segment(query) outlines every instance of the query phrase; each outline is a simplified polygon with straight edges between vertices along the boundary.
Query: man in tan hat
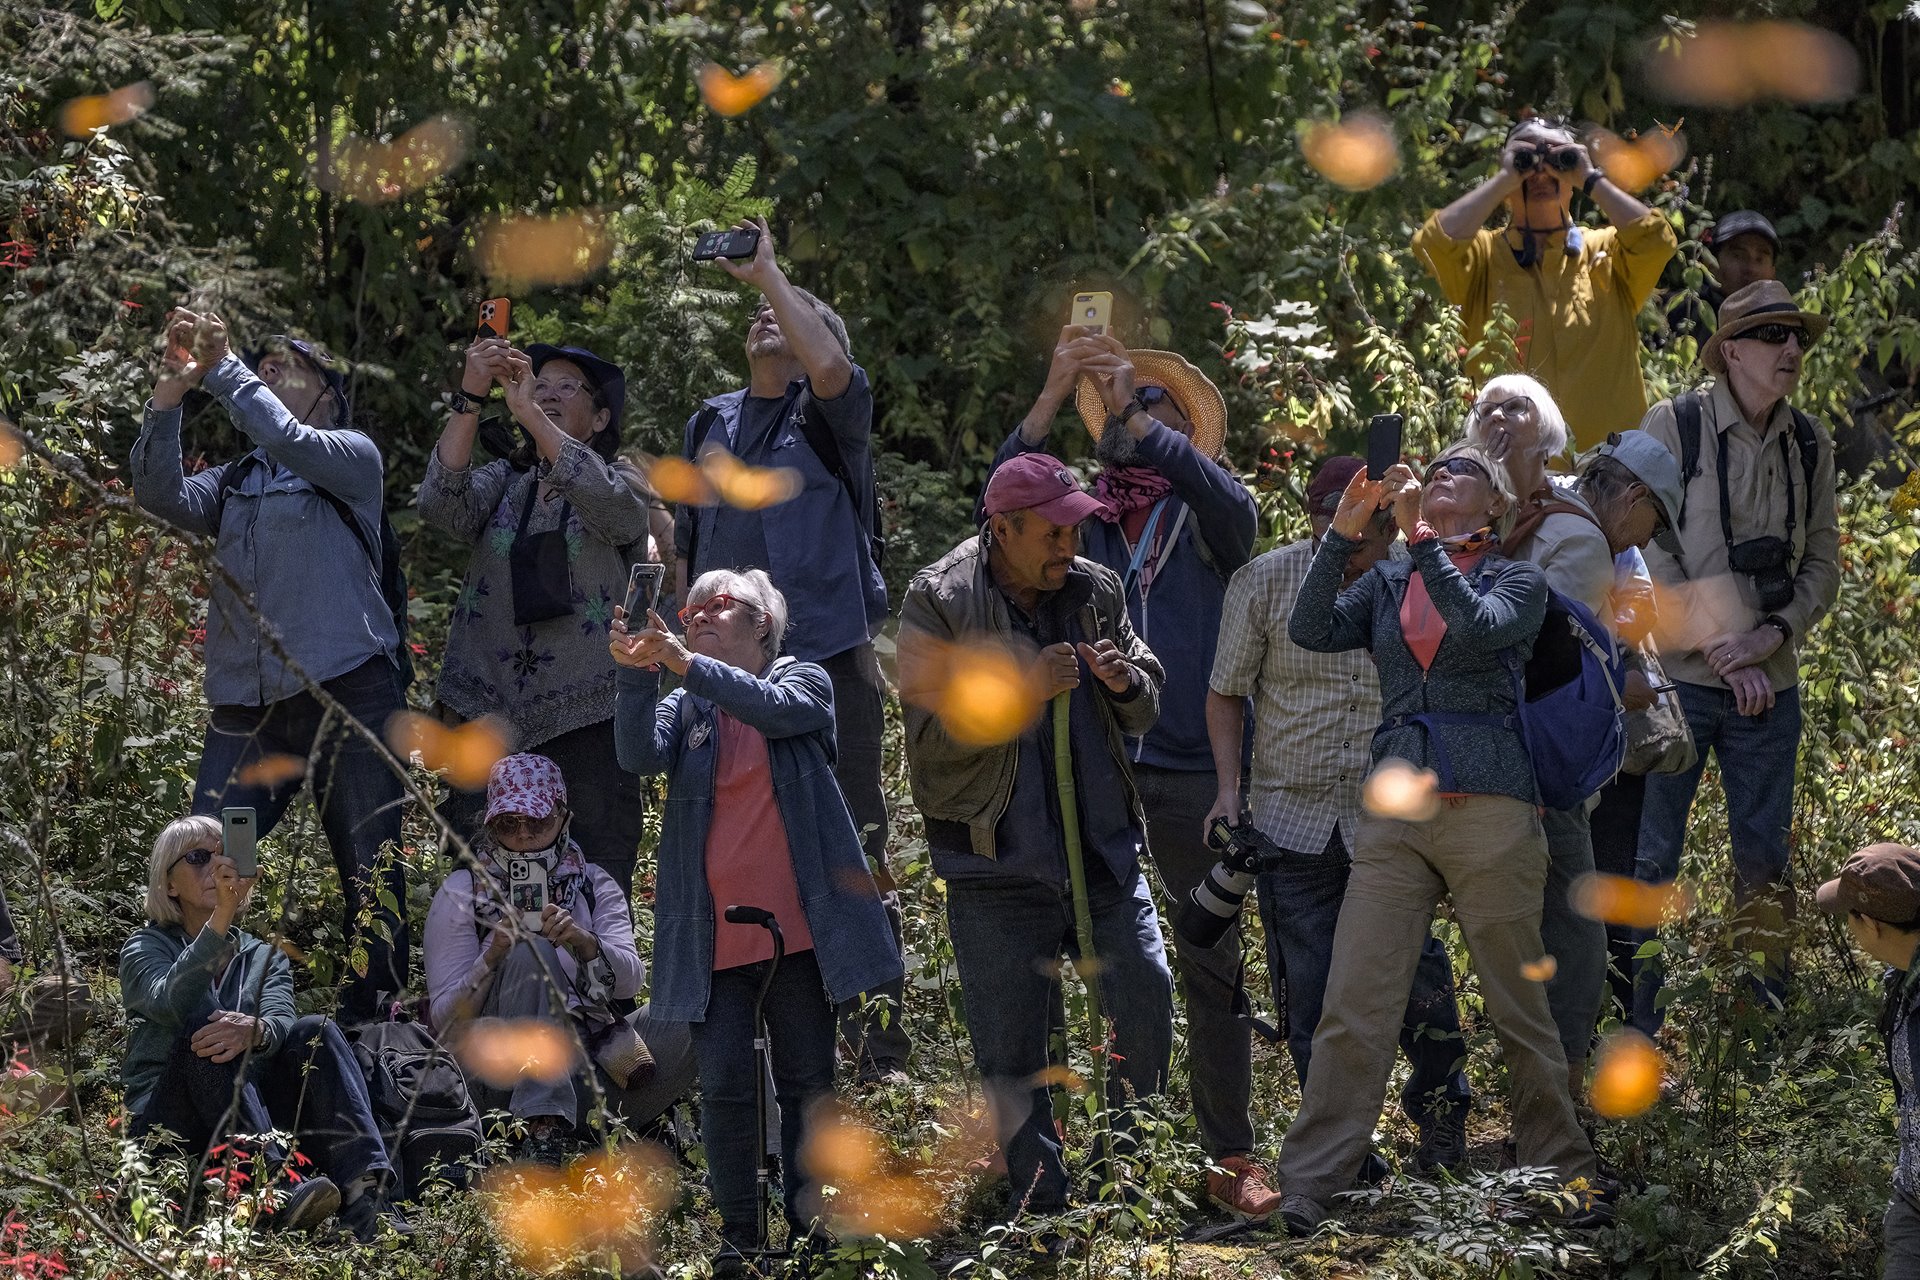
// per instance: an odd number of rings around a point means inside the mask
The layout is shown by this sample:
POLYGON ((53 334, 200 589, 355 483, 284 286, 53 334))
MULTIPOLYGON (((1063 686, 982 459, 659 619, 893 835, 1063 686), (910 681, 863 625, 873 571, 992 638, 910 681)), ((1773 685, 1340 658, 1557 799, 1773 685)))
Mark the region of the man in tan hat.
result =
POLYGON ((1887 1037, 1887 1054, 1894 1085, 1898 1145, 1893 1174, 1893 1193, 1884 1218, 1884 1276, 1892 1280, 1920 1280, 1920 1094, 1916 1094, 1915 1064, 1920 1061, 1920 976, 1914 963, 1920 944, 1920 849, 1883 842, 1854 853, 1836 878, 1820 886, 1815 899, 1822 909, 1844 917, 1853 942, 1868 956, 1889 966, 1884 977, 1886 1005, 1879 1023, 1887 1037))
MULTIPOLYGON (((1650 545, 1644 554, 1662 600, 1657 636, 1699 751, 1699 761, 1686 772, 1648 776, 1636 872, 1645 881, 1670 882, 1678 872, 1690 808, 1709 752, 1717 758, 1728 805, 1736 893, 1746 927, 1759 931, 1753 948, 1766 952, 1763 994, 1776 1002, 1786 995, 1787 955, 1784 928, 1792 909, 1788 839, 1801 716, 1798 689, 1798 646, 1834 603, 1839 585, 1833 444, 1827 431, 1791 406, 1806 349, 1828 326, 1825 317, 1800 311, 1784 284, 1762 279, 1731 295, 1719 312, 1719 327, 1701 349, 1713 383, 1652 407, 1641 426, 1681 460, 1682 500, 1675 517, 1678 551, 1650 545)), ((1656 999, 1661 978, 1656 959, 1637 975, 1633 1023, 1651 1034, 1661 1022, 1656 999)))
MULTIPOLYGON (((1070 393, 1092 439, 1100 467, 1092 488, 1104 507, 1082 523, 1083 555, 1120 575, 1133 628, 1164 664, 1166 679, 1159 719, 1145 735, 1128 738, 1127 752, 1148 822, 1149 847, 1170 900, 1182 901, 1218 858, 1204 843, 1205 819, 1218 791, 1206 721, 1206 701, 1227 581, 1251 556, 1258 516, 1248 489, 1220 461, 1226 426, 1225 402, 1219 390, 1192 364, 1173 352, 1127 349, 1109 334, 1070 325, 1062 331, 1045 386, 1023 422, 1000 449, 994 465, 1047 448, 1054 418, 1070 393)), ((1202 1143, 1225 1173, 1210 1175, 1209 1192, 1232 1212, 1263 1218, 1279 1201, 1250 1161, 1254 1138, 1250 1117, 1251 1031, 1234 1007, 1241 961, 1236 933, 1207 949, 1176 942, 1175 966, 1190 1018, 1192 1091, 1202 1143)))

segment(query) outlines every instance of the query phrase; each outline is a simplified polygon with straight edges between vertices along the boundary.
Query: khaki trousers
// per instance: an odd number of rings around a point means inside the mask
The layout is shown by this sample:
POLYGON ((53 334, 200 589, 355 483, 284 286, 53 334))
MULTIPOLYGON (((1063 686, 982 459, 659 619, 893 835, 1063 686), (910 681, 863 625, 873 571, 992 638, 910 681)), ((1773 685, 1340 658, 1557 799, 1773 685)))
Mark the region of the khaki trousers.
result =
POLYGON ((1276 1169, 1283 1191, 1305 1195, 1324 1207, 1353 1186, 1380 1114, 1417 963, 1437 901, 1450 896, 1508 1067, 1513 1130, 1520 1164, 1553 1168, 1566 1180, 1594 1175, 1594 1156, 1569 1097, 1566 1062, 1542 983, 1523 977, 1520 968, 1541 958, 1540 921, 1549 862, 1542 825, 1533 806, 1508 797, 1476 796, 1444 804, 1439 816, 1423 824, 1364 817, 1356 843, 1352 874, 1336 930, 1330 976, 1301 1108, 1286 1136, 1276 1169))

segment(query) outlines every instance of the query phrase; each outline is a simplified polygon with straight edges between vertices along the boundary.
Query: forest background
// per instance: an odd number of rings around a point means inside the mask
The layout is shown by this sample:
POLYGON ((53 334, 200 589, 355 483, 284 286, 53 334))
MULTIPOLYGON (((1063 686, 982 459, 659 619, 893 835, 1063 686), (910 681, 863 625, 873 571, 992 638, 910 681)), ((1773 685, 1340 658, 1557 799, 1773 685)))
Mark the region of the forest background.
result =
MULTIPOLYGON (((1266 544, 1301 528, 1297 496, 1314 459, 1355 445, 1369 413, 1404 411, 1416 457, 1455 433, 1471 392, 1459 324, 1407 250, 1417 221, 1489 172, 1506 127, 1522 109, 1555 110, 1642 142, 1679 131, 1686 155, 1653 170, 1647 191, 1683 239, 1668 284, 1696 287, 1712 211, 1760 208, 1782 232, 1781 275, 1835 325, 1810 359, 1800 402, 1838 428, 1857 472, 1844 496, 1842 600, 1804 652, 1807 729, 1794 834, 1803 887, 1872 839, 1920 840, 1910 739, 1920 739, 1920 650, 1913 631, 1919 487, 1907 484, 1920 339, 1908 228, 1920 176, 1920 18, 1908 4, 1838 0, 1666 11, 1666 3, 1417 6, 1395 0, 827 0, 823 3, 107 0, 63 6, 0 0, 0 414, 18 425, 0 481, 0 870, 34 968, 67 965, 113 1002, 113 957, 137 922, 145 854, 158 827, 184 810, 205 712, 198 691, 206 550, 131 510, 123 478, 168 306, 197 297, 248 337, 289 329, 321 340, 350 365, 355 416, 381 440, 409 574, 424 703, 465 552, 414 523, 409 508, 479 299, 511 291, 517 338, 577 341, 625 366, 629 447, 670 453, 699 399, 743 382, 748 295, 686 254, 698 231, 765 214, 797 281, 836 303, 874 384, 891 587, 959 539, 991 453, 1037 392, 1072 290, 1112 288, 1123 340, 1183 351, 1228 393, 1231 459, 1260 493, 1266 544), (1815 22, 1850 52, 1839 89, 1791 46, 1675 92, 1648 74, 1649 59, 1702 48, 1701 22, 1815 22), (1386 120, 1393 166, 1363 190, 1338 187, 1308 161, 1302 131, 1372 110, 1386 120), (709 65, 777 82, 701 83, 709 65)), ((1690 835, 1687 869, 1701 903, 1667 938, 1680 1000, 1661 1102, 1600 1136, 1633 1187, 1615 1229, 1571 1239, 1488 1210, 1526 1192, 1498 1163, 1499 1104, 1475 1120, 1481 1170, 1457 1188, 1399 1182, 1332 1239, 1196 1241, 1199 1154, 1178 1121, 1158 1134, 1150 1201, 1089 1205, 1064 1225, 1092 1243, 1073 1270, 1246 1275, 1872 1275, 1892 1149, 1892 1105, 1872 1027, 1877 987, 1825 923, 1803 912, 1799 993, 1778 1036, 1757 1035, 1726 919, 1725 819, 1709 785, 1690 835)), ((230 1217, 183 1229, 155 1206, 179 1193, 180 1167, 142 1159, 116 1142, 118 1015, 37 1076, 17 1077, 0 1118, 0 1266, 15 1275, 493 1276, 505 1265, 607 1274, 615 1250, 542 1252, 513 1227, 516 1198, 448 1197, 427 1205, 415 1244, 350 1252, 249 1235, 230 1217)), ((986 1190, 952 1156, 969 1104, 965 1042, 939 901, 894 750, 895 854, 909 887, 916 1081, 861 1105, 893 1174, 937 1189, 933 1211, 861 1264, 912 1274, 998 1274, 1024 1265, 986 1190)), ((343 962, 335 890, 311 812, 298 811, 269 848, 280 874, 257 911, 305 957, 304 985, 323 986, 343 962)), ((641 1215, 668 1269, 694 1269, 713 1236, 695 1176, 641 1215)), ((1260 1048, 1257 1113, 1269 1154, 1298 1100, 1285 1055, 1260 1048)), ((1691 340, 1648 347, 1648 380, 1662 396, 1698 380, 1691 340)), ((422 822, 407 847, 416 922, 448 864, 422 822)), ((242 451, 222 412, 189 422, 189 451, 213 463, 242 451)), ((1475 1076, 1496 1100, 1499 1065, 1469 978, 1475 1076)), ((1257 922, 1247 921, 1250 986, 1263 990, 1257 922)), ((1076 459, 1088 442, 1063 423, 1054 440, 1076 459)))

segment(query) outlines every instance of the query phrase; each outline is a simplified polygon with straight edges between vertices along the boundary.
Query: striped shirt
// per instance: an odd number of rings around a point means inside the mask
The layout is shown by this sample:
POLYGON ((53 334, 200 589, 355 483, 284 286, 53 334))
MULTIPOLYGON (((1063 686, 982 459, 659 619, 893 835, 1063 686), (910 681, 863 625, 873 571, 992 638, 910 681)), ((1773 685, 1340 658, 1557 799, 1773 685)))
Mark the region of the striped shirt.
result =
POLYGON ((1353 824, 1359 815, 1361 785, 1371 769, 1370 745, 1382 717, 1378 681, 1370 655, 1363 649, 1319 654, 1297 647, 1288 637, 1288 621, 1314 553, 1313 541, 1302 540, 1261 555, 1236 572, 1228 586, 1210 689, 1227 697, 1253 697, 1255 738, 1248 792, 1254 825, 1286 849, 1318 855, 1338 825, 1347 848, 1353 848, 1353 824))

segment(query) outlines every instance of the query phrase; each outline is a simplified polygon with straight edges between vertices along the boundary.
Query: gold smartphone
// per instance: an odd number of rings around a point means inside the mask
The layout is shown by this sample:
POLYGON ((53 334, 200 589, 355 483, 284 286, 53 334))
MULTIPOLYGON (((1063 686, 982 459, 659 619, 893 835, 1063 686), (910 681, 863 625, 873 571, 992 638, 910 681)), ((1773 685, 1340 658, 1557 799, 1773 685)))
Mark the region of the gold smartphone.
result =
POLYGON ((1079 292, 1074 297, 1070 318, 1071 324, 1089 327, 1095 332, 1106 333, 1111 324, 1113 296, 1110 291, 1079 292))

